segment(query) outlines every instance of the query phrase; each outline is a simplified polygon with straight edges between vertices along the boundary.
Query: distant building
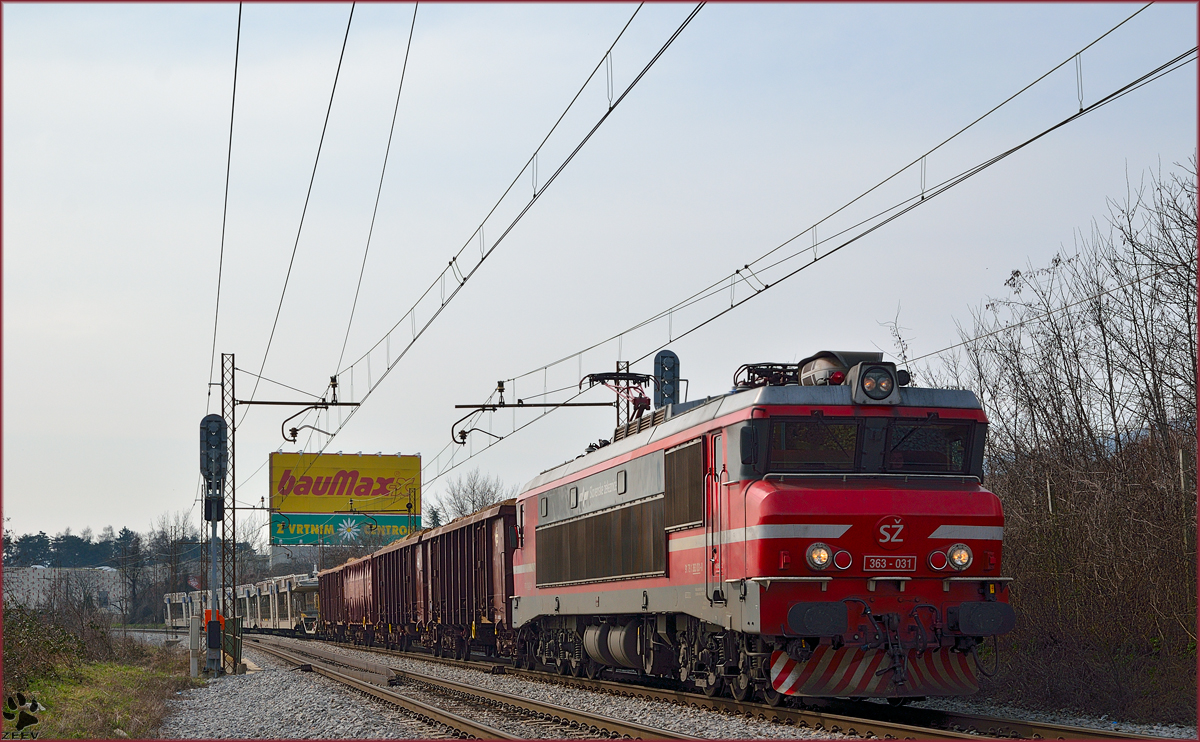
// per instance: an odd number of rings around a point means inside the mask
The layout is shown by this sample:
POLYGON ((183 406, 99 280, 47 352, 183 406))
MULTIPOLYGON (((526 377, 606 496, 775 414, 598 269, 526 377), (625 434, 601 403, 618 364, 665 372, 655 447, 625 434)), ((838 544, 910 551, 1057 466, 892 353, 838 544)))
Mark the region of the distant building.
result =
POLYGON ((49 608, 64 598, 71 601, 90 600, 99 608, 117 614, 124 613, 128 597, 125 580, 119 571, 111 567, 81 568, 59 568, 35 566, 19 568, 5 568, 3 575, 3 595, 5 603, 13 603, 33 608, 49 608))
POLYGON ((294 545, 286 547, 271 545, 269 549, 269 568, 275 568, 285 564, 288 568, 301 571, 306 573, 315 570, 321 559, 319 546, 294 545))

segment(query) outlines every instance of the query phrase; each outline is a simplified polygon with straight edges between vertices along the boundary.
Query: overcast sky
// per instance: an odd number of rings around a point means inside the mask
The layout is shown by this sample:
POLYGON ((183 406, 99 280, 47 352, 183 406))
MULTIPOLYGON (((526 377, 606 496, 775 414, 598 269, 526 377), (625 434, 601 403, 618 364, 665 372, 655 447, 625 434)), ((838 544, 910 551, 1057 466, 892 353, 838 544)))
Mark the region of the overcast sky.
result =
MULTIPOLYGON (((426 5, 419 8, 375 227, 353 324, 346 335, 384 159, 414 6, 369 4, 356 6, 306 217, 296 240, 351 6, 269 4, 243 8, 216 354, 235 353, 238 368, 259 372, 294 247, 295 260, 263 376, 318 395, 340 370, 343 400, 377 386, 327 450, 423 454, 427 499, 473 466, 519 485, 613 434, 610 408, 559 410, 484 452, 489 437, 476 432, 453 461, 479 454, 444 477, 456 404, 485 402, 498 380, 520 377, 513 399, 578 384, 580 373, 612 370, 617 359, 637 360, 730 303, 730 290, 574 359, 571 355, 659 313, 795 236, 772 260, 806 250, 759 278, 769 283, 812 259, 812 226, 1080 50, 1141 7, 1126 4, 710 5, 701 10, 386 377, 379 376, 413 338, 406 312, 466 242, 462 265, 479 263, 477 227, 514 177, 518 184, 483 229, 487 249, 532 198, 535 177, 524 165, 634 12, 634 5, 426 5)), ((16 533, 149 526, 160 513, 182 511, 198 519, 198 421, 207 412, 238 8, 234 5, 3 5, 4 514, 16 533)), ((893 350, 886 323, 898 314, 914 356, 947 347, 985 297, 1002 295, 1008 273, 1065 251, 1151 168, 1167 170, 1196 151, 1197 69, 1193 63, 1069 124, 668 346, 679 355, 690 398, 723 393, 742 362, 797 360, 820 349, 893 350)), ((1196 46, 1195 4, 1154 5, 925 161, 927 190, 1078 112, 1100 98, 1196 46)), ((299 450, 279 435, 287 408, 254 407, 237 429, 238 500, 255 506, 268 492, 265 463, 271 450, 299 450)), ((612 52, 615 101, 695 6, 643 6, 612 52)), ((538 156, 538 189, 609 107, 606 64, 538 156)), ((818 256, 841 243, 829 237, 922 192, 919 165, 817 227, 818 256)), ((536 413, 504 411, 479 421, 501 436, 536 413)), ((298 400, 296 392, 263 381, 254 398, 298 400)), ((336 412, 306 421, 328 432, 346 421, 336 412)), ((238 373, 237 397, 249 399, 255 378, 238 373)), ((299 442, 311 452, 328 441, 304 431, 299 442)), ((609 401, 598 389, 580 400, 609 401)), ((752 292, 738 283, 735 302, 752 292)))

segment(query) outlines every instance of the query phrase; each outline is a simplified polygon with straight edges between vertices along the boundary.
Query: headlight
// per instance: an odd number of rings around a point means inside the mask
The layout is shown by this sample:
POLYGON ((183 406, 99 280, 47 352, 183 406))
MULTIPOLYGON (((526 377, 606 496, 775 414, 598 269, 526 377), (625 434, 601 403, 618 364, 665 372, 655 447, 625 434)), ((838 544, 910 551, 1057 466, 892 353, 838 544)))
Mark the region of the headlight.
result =
POLYGON ((872 399, 883 399, 891 395, 894 385, 894 381, 891 375, 886 369, 880 368, 868 370, 862 377, 861 383, 863 391, 872 399))
POLYGON ((810 567, 817 570, 823 570, 828 566, 831 560, 832 554, 830 547, 823 543, 818 542, 811 545, 807 551, 807 561, 810 567))
POLYGON ((947 555, 951 566, 955 569, 961 571, 969 567, 973 559, 972 553, 970 549, 967 545, 959 543, 951 546, 947 551, 947 555))

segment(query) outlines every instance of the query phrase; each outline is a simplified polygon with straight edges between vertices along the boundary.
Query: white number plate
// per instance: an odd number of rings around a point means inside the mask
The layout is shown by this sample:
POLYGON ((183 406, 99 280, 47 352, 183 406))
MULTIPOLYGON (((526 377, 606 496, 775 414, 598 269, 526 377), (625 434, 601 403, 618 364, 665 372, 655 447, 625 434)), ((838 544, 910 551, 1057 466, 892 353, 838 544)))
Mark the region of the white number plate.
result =
POLYGON ((916 556, 864 556, 864 571, 875 572, 916 571, 916 556))

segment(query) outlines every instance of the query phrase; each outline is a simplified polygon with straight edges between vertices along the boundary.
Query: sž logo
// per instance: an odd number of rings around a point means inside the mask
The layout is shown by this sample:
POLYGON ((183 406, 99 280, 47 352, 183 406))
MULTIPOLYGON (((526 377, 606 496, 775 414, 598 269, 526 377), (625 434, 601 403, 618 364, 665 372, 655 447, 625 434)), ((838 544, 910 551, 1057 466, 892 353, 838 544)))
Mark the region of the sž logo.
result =
POLYGON ((906 525, 900 516, 889 515, 879 520, 875 527, 876 540, 880 547, 890 550, 897 549, 904 545, 906 533, 906 525))
POLYGON ((392 493, 395 477, 360 477, 358 470, 340 470, 332 476, 314 476, 303 475, 299 477, 292 476, 292 470, 286 469, 280 478, 278 491, 282 496, 299 495, 373 497, 386 496, 392 493))

